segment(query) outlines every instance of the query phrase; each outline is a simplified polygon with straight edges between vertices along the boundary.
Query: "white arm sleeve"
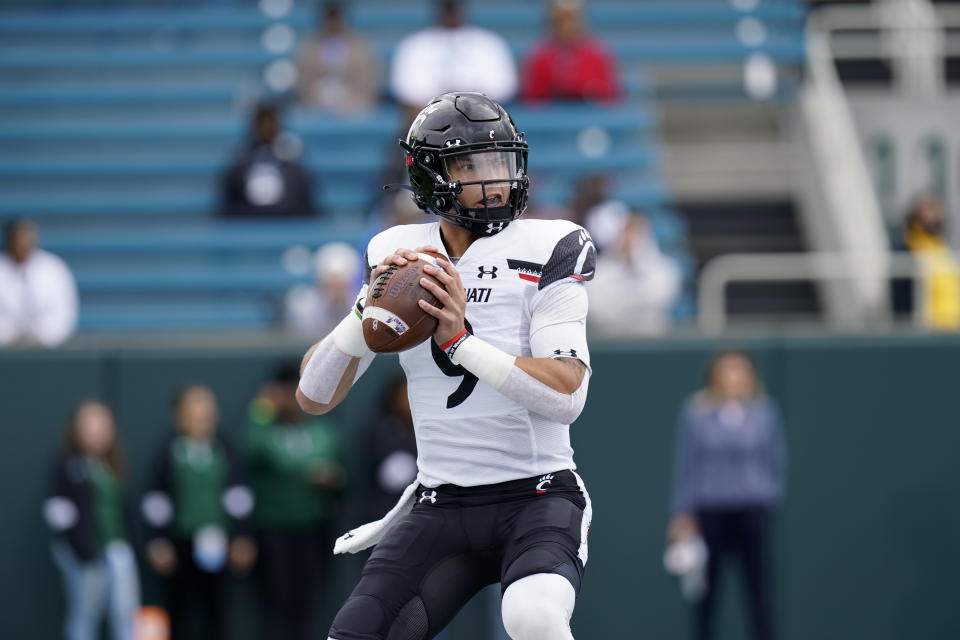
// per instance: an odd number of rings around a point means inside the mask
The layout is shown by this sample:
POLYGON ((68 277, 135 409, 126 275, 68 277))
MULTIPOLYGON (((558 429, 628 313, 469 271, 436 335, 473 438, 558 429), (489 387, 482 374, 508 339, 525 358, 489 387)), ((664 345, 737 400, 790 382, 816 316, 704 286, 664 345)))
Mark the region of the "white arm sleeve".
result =
POLYGON ((580 282, 568 279, 553 284, 538 292, 532 302, 532 309, 530 329, 530 345, 532 357, 571 358, 579 360, 590 369, 590 359, 586 337, 586 320, 588 308, 588 299, 585 286, 580 282))
POLYGON ((331 401, 342 378, 353 358, 359 358, 360 362, 352 384, 363 374, 373 360, 375 353, 368 349, 363 336, 362 325, 358 310, 366 296, 368 285, 364 283, 357 297, 358 303, 337 326, 331 333, 324 338, 314 351, 304 370, 298 386, 305 396, 316 403, 327 404, 331 401))
MULTIPOLYGON (((313 401, 320 404, 329 404, 343 376, 354 357, 343 352, 337 346, 332 335, 328 335, 320 343, 308 362, 300 379, 299 387, 303 394, 313 401)), ((360 361, 353 383, 366 371, 373 359, 375 354, 368 350, 364 355, 360 356, 360 361)))
POLYGON ((455 356, 460 364, 507 397, 532 411, 562 424, 571 424, 580 414, 585 404, 590 374, 585 328, 587 301, 585 287, 580 283, 572 280, 559 282, 540 291, 534 301, 530 332, 531 355, 536 358, 569 358, 579 360, 587 367, 581 385, 570 395, 553 389, 517 367, 514 358, 474 336, 469 337, 457 350, 455 356))
POLYGON ((518 367, 513 366, 499 392, 532 411, 559 423, 568 425, 573 423, 580 414, 585 405, 589 381, 589 371, 585 372, 584 377, 579 387, 571 394, 566 394, 556 390, 541 382, 518 367))
POLYGON ((537 358, 571 358, 581 361, 587 368, 581 386, 572 394, 565 394, 555 390, 515 366, 499 391, 531 410, 563 424, 571 424, 580 414, 585 404, 590 376, 590 360, 586 337, 586 319, 588 308, 586 288, 581 282, 567 279, 553 284, 538 292, 533 301, 530 331, 531 356, 537 358))

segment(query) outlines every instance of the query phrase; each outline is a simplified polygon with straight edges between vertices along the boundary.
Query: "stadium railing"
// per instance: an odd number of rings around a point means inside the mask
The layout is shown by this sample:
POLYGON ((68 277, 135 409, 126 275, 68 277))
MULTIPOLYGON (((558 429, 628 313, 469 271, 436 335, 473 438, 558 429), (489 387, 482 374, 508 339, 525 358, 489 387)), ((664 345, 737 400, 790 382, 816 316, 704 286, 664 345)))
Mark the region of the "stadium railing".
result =
MULTIPOLYGON (((843 280, 855 285, 878 280, 878 274, 873 270, 863 271, 864 256, 840 252, 808 252, 791 254, 728 254, 717 257, 705 264, 701 272, 699 283, 697 325, 704 334, 721 334, 730 324, 726 301, 726 288, 732 284, 741 283, 814 281, 820 284, 843 280)), ((868 262, 883 264, 879 279, 886 285, 890 279, 912 279, 912 324, 922 328, 924 321, 922 298, 924 293, 923 278, 931 273, 931 267, 919 256, 903 252, 890 252, 867 256, 868 262)), ((877 306, 866 313, 845 313, 838 308, 817 321, 824 320, 849 327, 885 326, 891 324, 894 320, 888 296, 884 295, 877 306)), ((954 259, 960 258, 960 254, 955 254, 954 259)))

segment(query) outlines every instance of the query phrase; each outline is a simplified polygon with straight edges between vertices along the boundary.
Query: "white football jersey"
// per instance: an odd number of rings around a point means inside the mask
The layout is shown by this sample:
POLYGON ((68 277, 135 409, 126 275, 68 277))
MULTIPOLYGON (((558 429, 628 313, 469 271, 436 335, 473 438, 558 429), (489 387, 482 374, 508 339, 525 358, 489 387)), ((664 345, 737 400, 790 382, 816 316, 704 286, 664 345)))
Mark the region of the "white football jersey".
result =
MULTIPOLYGON (((564 220, 517 220, 493 236, 477 238, 455 263, 467 293, 466 322, 473 334, 511 355, 530 357, 572 357, 590 367, 585 331, 587 297, 583 283, 593 277, 595 249, 588 233, 578 225, 564 220)), ((567 424, 556 423, 507 398, 458 365, 454 365, 433 339, 398 355, 407 378, 418 451, 418 481, 431 488, 447 483, 463 486, 491 484, 575 468, 567 424)), ((369 283, 370 270, 399 248, 412 249, 429 244, 443 250, 439 222, 393 227, 375 236, 367 247, 364 287, 369 283)))

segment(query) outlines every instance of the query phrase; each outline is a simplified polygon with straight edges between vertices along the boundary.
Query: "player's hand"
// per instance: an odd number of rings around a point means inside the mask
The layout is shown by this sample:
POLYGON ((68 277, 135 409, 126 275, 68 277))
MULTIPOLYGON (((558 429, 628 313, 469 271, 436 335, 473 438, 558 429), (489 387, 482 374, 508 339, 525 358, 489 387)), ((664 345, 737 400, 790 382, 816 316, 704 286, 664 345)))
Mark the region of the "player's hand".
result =
POLYGON ((424 266, 424 272, 437 279, 442 286, 426 278, 422 278, 420 282, 422 286, 432 293, 443 306, 439 309, 423 300, 418 301, 421 309, 438 319, 438 326, 434 334, 435 341, 441 345, 447 342, 462 331, 466 325, 464 321, 466 302, 466 294, 458 271, 447 261, 443 259, 438 259, 439 268, 429 265, 424 266))
POLYGON ((414 261, 419 259, 417 253, 425 251, 433 251, 439 253, 443 253, 431 245, 425 245, 412 250, 401 248, 396 249, 393 253, 387 256, 371 271, 370 278, 371 284, 382 274, 388 270, 392 265, 402 266, 406 265, 408 261, 414 261))

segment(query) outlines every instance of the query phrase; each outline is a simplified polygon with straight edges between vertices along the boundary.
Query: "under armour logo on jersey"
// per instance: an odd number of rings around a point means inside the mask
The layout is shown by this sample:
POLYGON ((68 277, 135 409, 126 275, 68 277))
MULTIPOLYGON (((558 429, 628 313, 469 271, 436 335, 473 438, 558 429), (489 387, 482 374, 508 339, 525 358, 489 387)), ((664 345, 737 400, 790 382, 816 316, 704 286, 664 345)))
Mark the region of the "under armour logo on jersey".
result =
POLYGON ((487 225, 487 233, 491 234, 497 232, 502 231, 507 223, 503 221, 497 222, 489 222, 487 225))
POLYGON ((575 349, 564 350, 556 349, 553 353, 554 356, 559 357, 564 357, 577 359, 578 357, 577 353, 575 349))
POLYGON ((541 477, 536 487, 536 494, 542 494, 547 493, 547 485, 549 485, 554 477, 554 474, 548 474, 541 477))
POLYGON ((493 279, 497 279, 497 266, 492 266, 489 270, 484 266, 480 266, 479 269, 478 278, 482 279, 485 275, 489 275, 493 279))
POLYGON ((430 491, 423 491, 419 500, 419 503, 423 503, 429 501, 431 504, 436 503, 437 492, 434 490, 430 491))

